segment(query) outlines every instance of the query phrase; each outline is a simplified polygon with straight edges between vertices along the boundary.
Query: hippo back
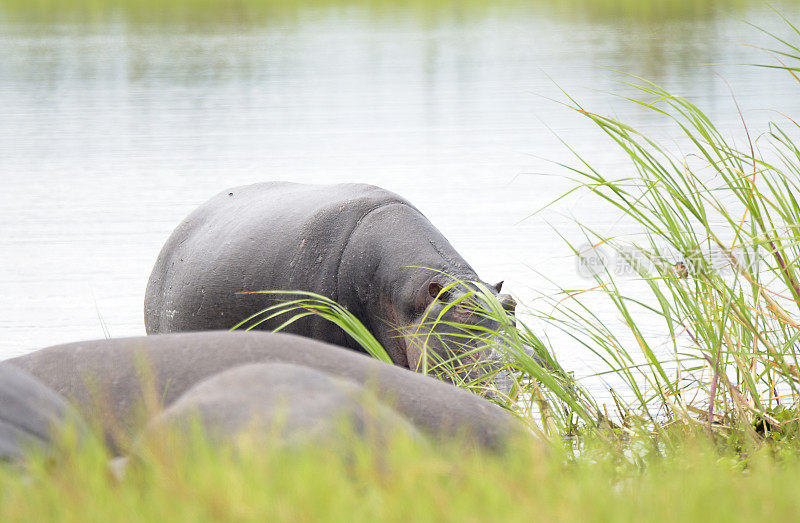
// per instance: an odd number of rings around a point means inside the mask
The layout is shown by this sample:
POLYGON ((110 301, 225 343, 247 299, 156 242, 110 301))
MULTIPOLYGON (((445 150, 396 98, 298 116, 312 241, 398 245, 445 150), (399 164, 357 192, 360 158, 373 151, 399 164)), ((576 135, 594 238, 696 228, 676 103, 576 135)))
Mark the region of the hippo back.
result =
MULTIPOLYGON (((145 326, 148 334, 188 331, 226 329, 275 302, 266 295, 236 294, 242 292, 269 290, 310 290, 337 301, 338 276, 342 255, 350 236, 364 216, 384 206, 394 204, 410 205, 406 200, 384 189, 364 184, 310 185, 281 182, 270 182, 238 187, 219 194, 201 206, 178 226, 162 249, 151 275, 145 297, 145 326)), ((343 345, 353 346, 343 333, 321 319, 310 319, 291 327, 291 332, 343 345)), ((261 328, 275 328, 272 323, 261 328)))
POLYGON ((190 433, 195 421, 200 421, 208 436, 219 441, 234 440, 242 434, 266 437, 267 442, 296 444, 337 445, 342 436, 355 436, 377 443, 384 443, 393 437, 407 437, 422 441, 413 426, 395 410, 381 402, 365 387, 350 380, 328 374, 305 366, 283 363, 257 363, 230 368, 197 383, 148 424, 147 432, 173 428, 190 433))
POLYGON ((18 367, 6 362, 0 362, 0 460, 9 460, 21 458, 28 447, 35 447, 46 451, 58 425, 69 420, 81 426, 76 414, 58 394, 18 367))
POLYGON ((196 383, 225 370, 250 363, 279 362, 303 366, 367 386, 383 401, 392 406, 422 431, 434 436, 450 436, 461 434, 483 446, 498 449, 510 435, 521 431, 521 424, 512 416, 487 400, 433 378, 378 361, 365 355, 317 341, 289 334, 250 331, 246 332, 222 332, 186 333, 72 343, 44 349, 9 361, 33 374, 40 380, 76 403, 86 416, 97 416, 96 397, 98 390, 105 406, 103 423, 108 427, 123 427, 132 436, 141 421, 130 415, 144 400, 141 376, 150 374, 155 396, 167 408, 196 383), (143 362, 147 362, 148 371, 143 371, 143 362))

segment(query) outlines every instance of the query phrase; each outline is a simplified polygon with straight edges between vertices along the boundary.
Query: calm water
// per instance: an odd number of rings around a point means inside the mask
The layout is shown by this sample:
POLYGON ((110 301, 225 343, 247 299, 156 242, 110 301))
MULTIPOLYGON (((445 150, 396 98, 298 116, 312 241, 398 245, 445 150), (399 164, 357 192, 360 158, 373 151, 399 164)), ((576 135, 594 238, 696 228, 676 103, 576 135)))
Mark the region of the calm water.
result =
MULTIPOLYGON (((564 180, 540 173, 561 173, 549 160, 571 161, 557 134, 608 173, 624 175, 631 167, 587 121, 547 98, 560 96, 556 83, 597 112, 612 112, 659 136, 671 138, 673 129, 608 94, 622 91, 615 70, 644 75, 695 101, 731 136, 741 136, 741 126, 724 79, 730 82, 749 122, 757 129, 777 109, 796 116, 800 107, 799 87, 779 73, 734 64, 770 60, 763 52, 737 44, 769 41, 741 19, 786 33, 777 16, 760 3, 719 3, 687 12, 645 14, 605 8, 555 7, 556 2, 482 7, 444 4, 434 9, 379 3, 342 1, 274 11, 192 13, 190 8, 144 14, 132 8, 94 12, 47 13, 0 4, 0 214, 3 236, 0 253, 0 358, 18 355, 46 345, 82 339, 143 334, 142 303, 148 273, 164 240, 187 212, 220 190, 242 184, 275 179, 317 183, 356 181, 381 185, 408 197, 437 225, 486 281, 501 280, 525 301, 554 288, 547 278, 568 286, 587 286, 578 276, 569 250, 550 227, 557 226, 570 235, 569 216, 579 217, 608 232, 619 232, 616 219, 586 198, 566 202, 527 221, 521 220, 569 187, 564 180)), ((565 340, 561 355, 579 374, 588 372, 588 359, 565 340)), ((800 9, 787 3, 782 12, 797 19, 800 9)))

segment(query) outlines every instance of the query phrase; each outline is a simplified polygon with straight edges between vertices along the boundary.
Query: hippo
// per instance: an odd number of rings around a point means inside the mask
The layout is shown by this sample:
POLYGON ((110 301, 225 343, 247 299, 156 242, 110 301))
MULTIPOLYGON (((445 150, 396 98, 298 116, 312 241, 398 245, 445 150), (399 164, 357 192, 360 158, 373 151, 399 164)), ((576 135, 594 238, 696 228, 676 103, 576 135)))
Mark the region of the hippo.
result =
POLYGON ((403 435, 415 441, 422 441, 414 426, 396 411, 379 400, 365 387, 352 381, 301 365, 282 363, 255 363, 232 368, 214 375, 196 384, 148 424, 147 434, 169 428, 176 428, 184 434, 189 433, 198 417, 208 436, 217 441, 234 441, 239 437, 268 436, 267 442, 294 445, 308 444, 334 446, 340 443, 341 436, 353 434, 374 444, 383 445, 392 437, 403 435))
MULTIPOLYGON (((270 181, 226 190, 200 206, 177 227, 161 250, 147 285, 144 310, 146 333, 153 334, 234 328, 241 321, 275 303, 276 296, 246 292, 267 290, 308 291, 330 298, 351 313, 375 336, 395 365, 414 370, 424 369, 423 353, 441 361, 456 360, 456 366, 472 368, 466 376, 477 379, 497 372, 505 349, 500 322, 485 314, 476 314, 460 303, 468 293, 484 290, 497 298, 512 318, 516 304, 510 295, 501 293, 502 283, 487 285, 419 210, 400 196, 379 187, 362 184, 312 185, 270 181), (465 329, 480 336, 464 336, 465 329)), ((307 317, 286 327, 285 331, 361 351, 359 344, 335 324, 318 317, 307 317)), ((273 330, 287 319, 278 316, 257 325, 258 329, 273 330)), ((502 390, 510 387, 509 376, 494 381, 502 390)))
POLYGON ((391 406, 421 432, 437 441, 458 436, 482 448, 501 449, 512 435, 525 433, 522 423, 507 411, 479 396, 434 378, 389 364, 350 350, 292 334, 257 331, 213 331, 209 332, 181 333, 71 343, 43 349, 9 360, 73 402, 85 417, 99 419, 111 448, 118 451, 129 445, 151 417, 136 415, 140 406, 154 400, 167 410, 188 390, 205 379, 234 367, 255 363, 286 363, 305 367, 367 387, 383 402, 391 406))
POLYGON ((85 426, 81 423, 77 414, 58 394, 17 366, 4 362, 0 362, 0 461, 17 461, 23 458, 30 449, 42 452, 50 452, 54 437, 58 437, 58 429, 67 423, 72 423, 79 433, 85 433, 85 426))

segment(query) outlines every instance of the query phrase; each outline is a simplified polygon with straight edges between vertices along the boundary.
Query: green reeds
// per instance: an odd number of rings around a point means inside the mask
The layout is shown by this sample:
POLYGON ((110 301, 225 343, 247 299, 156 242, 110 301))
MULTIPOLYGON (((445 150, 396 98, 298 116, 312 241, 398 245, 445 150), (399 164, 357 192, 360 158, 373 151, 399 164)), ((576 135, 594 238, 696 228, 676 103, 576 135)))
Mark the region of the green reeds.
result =
MULTIPOLYGON (((621 178, 608 178, 578 154, 579 166, 565 165, 578 187, 607 204, 642 232, 632 239, 607 237, 587 224, 580 224, 588 245, 572 249, 583 260, 601 257, 599 250, 608 249, 631 270, 646 291, 631 291, 635 286, 602 263, 594 273, 591 288, 582 293, 570 291, 547 318, 604 360, 609 372, 623 379, 631 392, 630 402, 619 408, 621 416, 640 416, 652 431, 660 433, 668 422, 705 425, 710 432, 747 442, 779 437, 796 437, 800 381, 797 342, 800 337, 800 276, 797 265, 800 254, 800 151, 793 141, 792 132, 773 122, 766 132, 755 138, 745 126, 746 144, 743 148, 724 136, 698 106, 641 78, 630 77, 623 83, 639 94, 625 99, 670 121, 693 151, 678 157, 649 137, 615 118, 595 114, 570 97, 568 105, 597 125, 631 159, 632 173, 621 178), (586 305, 586 294, 602 293, 621 321, 618 326, 605 323, 586 305), (643 332, 640 324, 652 317, 659 317, 669 350, 660 345, 664 338, 643 332)), ((789 49, 774 52, 784 59, 800 60, 799 49, 780 39, 789 49)), ((795 66, 779 65, 794 76, 795 66)), ((798 125, 787 117, 788 128, 798 125)))
MULTIPOLYGON (((440 296, 459 289, 458 297, 447 303, 435 316, 426 312, 417 324, 409 327, 388 326, 417 346, 422 356, 416 370, 429 374, 492 399, 502 406, 516 412, 533 427, 555 436, 572 433, 578 422, 597 424, 598 410, 593 400, 560 365, 548 348, 521 319, 510 316, 492 292, 481 283, 452 279, 441 291, 440 296), (446 313, 456 306, 466 310, 474 317, 472 322, 457 322, 446 319, 446 313), (494 380, 501 372, 513 381, 509 391, 501 391, 495 387, 494 380), (487 350, 499 354, 503 363, 485 358, 487 350), (446 353, 431 349, 432 345, 448 347, 446 353)), ((393 363, 383 346, 354 315, 329 298, 309 292, 254 291, 273 296, 276 302, 237 324, 233 329, 253 329, 269 321, 278 326, 273 329, 279 331, 308 317, 320 317, 337 325, 367 353, 387 363, 393 363)))
POLYGON ((254 314, 235 325, 231 330, 239 329, 250 330, 268 321, 282 317, 286 318, 273 331, 280 332, 290 325, 307 317, 320 317, 337 325, 350 336, 369 354, 375 358, 390 364, 393 362, 385 349, 372 334, 355 316, 340 305, 327 297, 312 292, 300 291, 289 292, 264 290, 242 294, 264 294, 278 296, 297 296, 293 300, 279 300, 273 305, 254 314))

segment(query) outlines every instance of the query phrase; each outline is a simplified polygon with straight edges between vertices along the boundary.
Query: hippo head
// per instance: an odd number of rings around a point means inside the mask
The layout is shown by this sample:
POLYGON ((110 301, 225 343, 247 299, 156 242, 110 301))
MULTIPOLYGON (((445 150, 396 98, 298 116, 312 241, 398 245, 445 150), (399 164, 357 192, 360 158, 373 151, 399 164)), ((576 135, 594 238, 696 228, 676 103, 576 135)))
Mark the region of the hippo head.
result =
POLYGON ((435 375, 448 381, 481 382, 491 382, 500 392, 508 392, 512 382, 511 377, 504 365, 509 349, 505 334, 507 329, 514 326, 515 301, 509 294, 500 294, 503 281, 493 286, 481 282, 459 281, 448 281, 443 278, 436 278, 428 283, 420 292, 422 306, 418 306, 416 315, 403 330, 408 365, 410 369, 435 375))

